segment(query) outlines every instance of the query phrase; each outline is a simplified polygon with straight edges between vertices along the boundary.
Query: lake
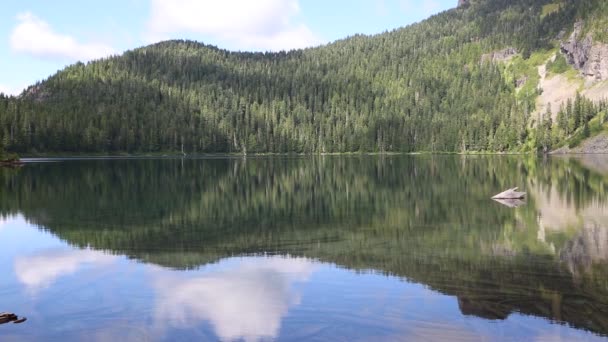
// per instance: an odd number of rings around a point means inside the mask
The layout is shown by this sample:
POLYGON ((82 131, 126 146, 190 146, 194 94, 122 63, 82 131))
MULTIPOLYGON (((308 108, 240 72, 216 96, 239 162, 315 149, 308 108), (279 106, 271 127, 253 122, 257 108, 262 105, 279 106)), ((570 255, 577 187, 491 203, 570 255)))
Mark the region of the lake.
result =
POLYGON ((595 341, 608 337, 608 157, 436 156, 349 156, 177 159, 37 160, 18 170, 0 169, 0 309, 28 318, 23 324, 0 324, 0 341, 175 341, 200 340, 243 341, 413 341, 595 341), (528 193, 526 201, 502 203, 489 200, 494 194, 516 186, 528 193))

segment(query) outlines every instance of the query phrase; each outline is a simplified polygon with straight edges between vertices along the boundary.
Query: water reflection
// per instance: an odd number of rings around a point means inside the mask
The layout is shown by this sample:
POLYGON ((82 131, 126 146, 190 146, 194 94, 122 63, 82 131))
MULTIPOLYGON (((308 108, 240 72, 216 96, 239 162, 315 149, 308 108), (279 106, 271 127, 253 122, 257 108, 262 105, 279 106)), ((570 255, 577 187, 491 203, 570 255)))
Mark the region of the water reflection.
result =
MULTIPOLYGON (((608 173, 601 169, 605 162, 574 159, 555 159, 431 156, 414 157, 278 158, 207 160, 121 160, 31 164, 15 173, 0 176, 0 215, 24 214, 28 221, 71 245, 74 249, 41 248, 27 254, 20 253, 14 261, 17 280, 34 294, 53 286, 57 280, 90 267, 117 267, 117 260, 124 257, 154 268, 150 279, 155 300, 150 319, 159 335, 172 337, 176 330, 198 331, 201 325, 210 324, 216 336, 225 340, 279 338, 286 318, 301 306, 298 288, 316 274, 317 260, 357 272, 394 276, 401 282, 421 283, 429 289, 451 297, 459 318, 452 316, 441 324, 446 327, 464 317, 511 323, 520 314, 543 318, 539 337, 556 322, 603 335, 608 334, 608 173), (493 203, 488 197, 516 184, 529 194, 525 203, 493 203), (201 268, 211 267, 220 260, 223 267, 216 272, 199 272, 201 268), (245 255, 253 258, 234 262, 232 257, 245 255)), ((345 291, 355 289, 357 280, 344 286, 345 291)), ((456 323, 464 336, 472 331, 456 323)), ((408 332, 425 327, 419 321, 408 332)))
POLYGON ((5 218, 0 216, 0 231, 7 226, 8 221, 9 223, 10 218, 5 218))
POLYGON ((584 224, 583 229, 577 233, 575 237, 567 242, 565 247, 560 253, 560 259, 567 264, 569 270, 577 277, 585 273, 591 273, 594 265, 600 265, 608 263, 608 228, 605 226, 600 226, 591 222, 584 224))
POLYGON ((216 334, 221 340, 228 341, 238 340, 255 341, 262 339, 272 339, 278 336, 282 320, 291 307, 300 303, 300 296, 293 287, 294 283, 307 281, 314 269, 313 263, 305 259, 297 259, 282 257, 269 257, 267 258, 251 258, 243 260, 223 260, 222 263, 230 266, 218 272, 189 278, 176 273, 158 272, 154 277, 154 288, 156 292, 157 300, 154 313, 156 325, 161 327, 167 324, 179 328, 191 328, 199 326, 206 321, 210 322, 216 334))
POLYGON ((19 256, 15 258, 14 269, 18 279, 30 292, 34 294, 41 290, 50 286, 60 277, 75 273, 78 270, 83 267, 110 265, 117 258, 102 252, 91 250, 78 250, 61 248, 63 249, 55 249, 43 250, 30 255, 19 256))
POLYGON ((494 201, 503 205, 510 208, 517 208, 521 206, 526 205, 526 201, 525 201, 521 199, 493 199, 494 201))

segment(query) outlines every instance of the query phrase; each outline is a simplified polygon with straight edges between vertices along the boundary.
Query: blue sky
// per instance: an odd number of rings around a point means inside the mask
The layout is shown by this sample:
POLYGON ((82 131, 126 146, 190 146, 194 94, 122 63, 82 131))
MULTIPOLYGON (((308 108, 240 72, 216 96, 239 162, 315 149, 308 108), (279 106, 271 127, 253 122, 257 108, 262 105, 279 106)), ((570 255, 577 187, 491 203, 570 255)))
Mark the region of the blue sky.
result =
POLYGON ((110 55, 158 41, 178 38, 191 39, 233 50, 262 51, 275 51, 319 45, 357 33, 374 34, 419 21, 433 14, 455 7, 457 0, 133 0, 71 1, 7 0, 0 14, 0 92, 18 94, 24 87, 44 79, 67 65, 80 61, 86 61, 110 55))

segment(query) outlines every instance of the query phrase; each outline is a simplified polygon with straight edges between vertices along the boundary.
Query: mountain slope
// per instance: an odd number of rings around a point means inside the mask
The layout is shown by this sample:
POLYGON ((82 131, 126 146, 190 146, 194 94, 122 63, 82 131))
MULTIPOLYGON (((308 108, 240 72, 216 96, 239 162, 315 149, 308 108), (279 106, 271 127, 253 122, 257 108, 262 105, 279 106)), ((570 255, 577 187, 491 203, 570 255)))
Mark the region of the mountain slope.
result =
MULTIPOLYGON (((604 5, 598 0, 564 1, 548 13, 547 6, 554 5, 553 0, 478 0, 411 26, 373 36, 355 36, 318 48, 276 53, 249 53, 231 52, 191 41, 168 41, 133 50, 121 55, 85 64, 75 64, 31 87, 19 98, 0 97, 0 139, 9 150, 21 152, 116 152, 183 151, 190 152, 315 152, 400 151, 520 150, 540 146, 529 129, 539 90, 530 81, 524 97, 504 63, 484 60, 483 55, 511 46, 525 62, 537 52, 555 49, 558 43, 554 38, 563 30, 569 30, 578 19, 586 19, 604 5)), ((590 114, 600 110, 592 107, 590 114)))

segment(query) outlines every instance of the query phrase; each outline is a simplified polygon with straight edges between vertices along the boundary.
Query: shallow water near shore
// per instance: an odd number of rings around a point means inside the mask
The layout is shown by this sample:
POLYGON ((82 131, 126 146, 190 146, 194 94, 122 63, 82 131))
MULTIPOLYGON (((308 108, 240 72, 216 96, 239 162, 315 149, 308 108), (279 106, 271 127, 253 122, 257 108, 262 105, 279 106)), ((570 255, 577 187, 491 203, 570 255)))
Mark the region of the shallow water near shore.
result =
POLYGON ((19 170, 0 170, 0 309, 29 318, 24 324, 0 324, 1 341, 164 341, 187 340, 258 341, 265 340, 344 340, 505 341, 604 340, 608 333, 608 158, 604 156, 533 158, 526 156, 356 156, 171 159, 116 159, 32 161, 19 170), (489 200, 495 194, 516 186, 529 194, 524 202, 511 206, 489 200))

